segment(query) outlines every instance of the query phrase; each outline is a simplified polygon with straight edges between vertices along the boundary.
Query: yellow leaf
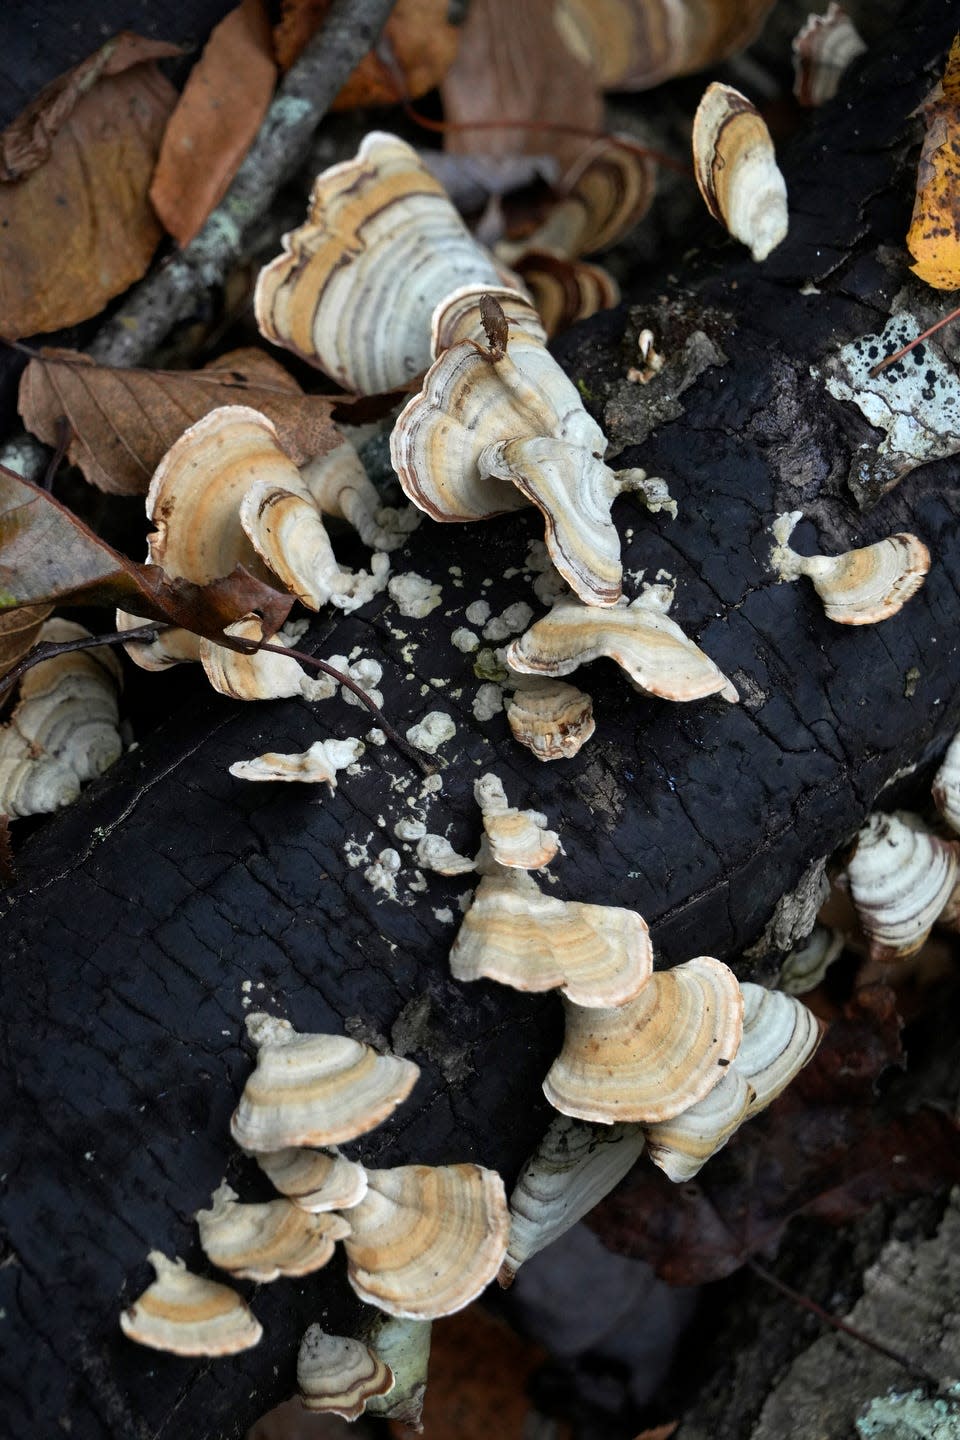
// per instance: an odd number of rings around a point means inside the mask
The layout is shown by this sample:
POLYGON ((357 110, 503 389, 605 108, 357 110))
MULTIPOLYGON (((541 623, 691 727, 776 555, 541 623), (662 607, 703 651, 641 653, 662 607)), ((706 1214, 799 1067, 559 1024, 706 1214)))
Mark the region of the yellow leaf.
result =
POLYGON ((913 215, 906 244, 917 263, 911 269, 919 279, 938 289, 953 290, 960 288, 960 39, 959 35, 953 42, 943 78, 923 107, 927 127, 918 169, 917 190, 913 215))

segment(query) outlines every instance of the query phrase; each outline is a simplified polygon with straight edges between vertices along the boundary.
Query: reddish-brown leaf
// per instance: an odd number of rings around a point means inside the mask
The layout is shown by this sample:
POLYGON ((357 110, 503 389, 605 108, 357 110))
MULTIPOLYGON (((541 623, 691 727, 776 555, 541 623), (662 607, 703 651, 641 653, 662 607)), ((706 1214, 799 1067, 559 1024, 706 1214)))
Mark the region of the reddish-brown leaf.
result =
POLYGON ((251 347, 227 354, 200 371, 156 371, 100 367, 79 352, 49 348, 27 366, 20 384, 19 408, 26 427, 47 444, 56 444, 58 418, 65 415, 73 431, 67 454, 92 484, 110 493, 144 494, 163 454, 189 426, 220 405, 248 405, 264 413, 276 424, 282 446, 297 465, 334 447, 340 439, 329 417, 334 401, 318 396, 306 396, 284 367, 266 353, 251 347))
POLYGON ((262 0, 243 0, 212 32, 200 58, 192 70, 165 132, 149 195, 164 227, 184 247, 197 233, 226 192, 263 119, 271 99, 276 77, 270 27, 262 0))
POLYGON ((51 614, 52 606, 43 604, 34 606, 25 606, 13 611, 0 611, 0 677, 6 673, 34 644, 45 620, 51 614))
POLYGON ((7 339, 58 329, 98 314, 107 301, 144 275, 162 233, 147 192, 159 145, 177 93, 153 63, 155 58, 179 53, 177 47, 125 35, 115 38, 76 69, 54 82, 0 137, 7 180, 0 184, 0 314, 7 339))
POLYGON ((0 612, 42 604, 103 605, 118 607, 149 619, 167 621, 236 648, 245 648, 222 636, 224 627, 252 611, 263 616, 265 635, 275 633, 291 609, 292 598, 273 589, 238 566, 231 575, 202 586, 167 576, 159 566, 134 563, 112 548, 50 494, 0 466, 0 612))
MULTIPOLYGON (((449 22, 449 0, 397 0, 376 50, 369 53, 352 74, 331 108, 341 110, 373 105, 393 105, 405 99, 417 99, 439 84, 456 56, 461 31, 449 22)), ((290 67, 319 28, 333 0, 284 0, 281 18, 274 35, 277 58, 282 70, 290 67)))

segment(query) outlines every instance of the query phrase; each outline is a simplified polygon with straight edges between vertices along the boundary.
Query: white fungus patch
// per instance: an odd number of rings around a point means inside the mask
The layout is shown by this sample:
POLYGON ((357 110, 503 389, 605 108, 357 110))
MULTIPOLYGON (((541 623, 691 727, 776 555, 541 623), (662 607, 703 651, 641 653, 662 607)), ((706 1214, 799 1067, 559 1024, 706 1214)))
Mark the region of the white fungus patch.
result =
POLYGON ((392 899, 397 899, 397 878, 401 864, 400 854, 394 849, 388 848, 381 851, 376 861, 368 866, 364 871, 364 878, 374 890, 381 891, 392 899))
POLYGON ((454 921, 454 916, 452 910, 448 907, 435 907, 432 912, 437 921, 443 924, 452 924, 454 921))
POLYGON ((426 825, 424 821, 403 816, 394 826, 394 833, 400 841, 413 843, 421 839, 426 833, 426 825))
POLYGON ((413 572, 393 576, 388 583, 388 592, 402 615, 408 618, 423 618, 438 606, 442 599, 440 586, 413 572))
POLYGON ((463 653, 471 653, 479 647, 479 638, 475 632, 465 627, 458 627, 453 632, 451 637, 452 645, 463 653))
POLYGON ((492 609, 486 600, 481 599, 472 602, 465 610, 465 617, 470 624, 483 627, 490 615, 492 609))
MULTIPOLYGON (((377 707, 383 708, 383 694, 376 686, 382 677, 383 669, 378 661, 368 658, 350 659, 343 655, 334 655, 327 658, 327 663, 348 675, 370 698, 377 707)), ((342 697, 346 703, 356 706, 361 706, 362 702, 356 695, 345 687, 341 687, 342 697)))
POLYGON ((525 630, 529 625, 533 617, 533 610, 527 603, 521 601, 510 605, 498 616, 489 620, 483 629, 483 637, 490 641, 502 641, 525 630))
POLYGON ((406 730, 405 735, 408 742, 429 754, 433 754, 456 735, 456 726, 450 715, 441 711, 431 711, 420 721, 406 730))
POLYGON ((381 746, 387 744, 387 737, 384 731, 377 727, 375 727, 366 733, 365 740, 372 745, 381 746))
POLYGON ((500 685, 490 682, 480 686, 474 699, 472 707, 474 718, 481 723, 488 721, 500 712, 503 706, 503 689, 500 685))
POLYGON ((373 837, 372 831, 366 842, 362 843, 354 839, 348 839, 345 843, 343 849, 344 856, 349 866, 354 869, 369 861, 368 843, 373 837))

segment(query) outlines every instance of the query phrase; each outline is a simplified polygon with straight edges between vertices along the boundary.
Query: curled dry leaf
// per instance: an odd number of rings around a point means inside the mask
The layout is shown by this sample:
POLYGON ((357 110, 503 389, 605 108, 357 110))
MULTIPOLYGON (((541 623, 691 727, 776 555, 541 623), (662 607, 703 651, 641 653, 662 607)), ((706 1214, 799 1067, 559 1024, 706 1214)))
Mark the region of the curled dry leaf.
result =
POLYGON ((929 95, 922 108, 926 126, 926 133, 919 162, 915 205, 906 244, 916 261, 912 269, 919 279, 938 289, 953 290, 960 287, 960 39, 959 35, 953 42, 942 81, 929 95))
POLYGON ((18 405, 25 426, 49 446, 56 443, 59 418, 67 417, 71 433, 67 455, 89 482, 110 493, 146 494, 152 475, 166 452, 191 424, 220 406, 246 404, 264 414, 276 425, 281 444, 294 463, 300 465, 338 445, 340 438, 329 416, 334 401, 321 396, 307 396, 280 363, 261 350, 251 347, 227 353, 200 371, 159 371, 102 367, 77 351, 46 349, 26 367, 20 385, 18 405))
POLYGON ((271 99, 276 76, 269 23, 262 0, 245 0, 213 29, 200 58, 193 67, 166 129, 150 189, 150 199, 165 227, 182 248, 196 235, 215 206, 222 199, 260 125, 271 99))
MULTIPOLYGON (((449 0, 397 0, 376 48, 367 55, 347 81, 331 108, 336 111, 371 105, 391 105, 418 98, 437 86, 456 56, 460 31, 451 21, 449 0)), ((333 0, 283 0, 281 19, 274 32, 277 60, 283 70, 288 69, 323 22, 333 0)))
POLYGON ((14 339, 71 325, 98 313, 104 305, 145 273, 162 233, 147 192, 164 128, 177 96, 154 62, 180 53, 179 47, 125 33, 112 39, 80 65, 52 83, 0 137, 4 176, 0 185, 0 310, 5 338, 14 339))
POLYGON ((0 678, 36 644, 44 622, 51 613, 52 605, 41 604, 33 606, 23 606, 17 609, 0 613, 0 678))

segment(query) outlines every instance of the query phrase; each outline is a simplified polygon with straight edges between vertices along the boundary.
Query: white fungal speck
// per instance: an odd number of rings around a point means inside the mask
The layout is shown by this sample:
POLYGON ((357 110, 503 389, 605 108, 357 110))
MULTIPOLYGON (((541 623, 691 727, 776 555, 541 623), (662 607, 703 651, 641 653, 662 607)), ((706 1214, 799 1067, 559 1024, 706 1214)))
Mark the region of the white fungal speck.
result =
MULTIPOLYGON (((356 868, 369 860, 369 852, 366 843, 361 843, 353 839, 348 839, 344 845, 344 856, 350 868, 356 868)), ((372 838, 372 834, 368 839, 372 838)))
POLYGON ((401 863, 400 854, 394 849, 388 848, 381 851, 376 861, 364 870, 364 879, 376 890, 383 891, 389 898, 396 899, 396 882, 401 863))
POLYGON ((491 641, 501 641, 526 629, 533 617, 533 610, 527 603, 521 601, 510 605, 498 616, 490 620, 485 626, 483 632, 484 638, 491 641))
POLYGON ((426 877, 421 870, 414 870, 414 877, 409 884, 409 890, 416 892, 424 892, 428 887, 428 883, 426 877))
POLYGON ((486 600, 481 599, 473 602, 465 608, 465 616, 468 622, 473 625, 480 626, 484 625, 490 616, 491 608, 486 600))
POLYGON ((387 739, 385 732, 376 726, 366 733, 365 740, 369 743, 378 746, 386 745, 387 739))
POLYGON ((503 704, 503 690, 501 686, 493 683, 485 683, 480 686, 474 699, 472 707, 475 719, 480 722, 485 722, 491 719, 501 711, 503 704))
POLYGON ((405 733, 408 742, 427 753, 433 754, 456 735, 456 725, 448 713, 439 711, 430 711, 421 721, 407 729, 405 733))
POLYGON ((426 834, 426 826, 423 821, 403 817, 394 825, 394 832, 399 840, 409 842, 416 842, 426 834))
POLYGON ((479 645, 479 639, 475 632, 465 627, 459 627, 453 631, 451 638, 452 644, 463 653, 469 653, 475 651, 479 645))
POLYGON ((447 907, 433 908, 433 913, 438 922, 445 924, 452 924, 454 920, 454 915, 450 908, 447 907))
POLYGON ((388 583, 388 591, 403 616, 410 618, 421 618, 426 616, 440 604, 442 600, 440 586, 413 572, 393 576, 388 583))

